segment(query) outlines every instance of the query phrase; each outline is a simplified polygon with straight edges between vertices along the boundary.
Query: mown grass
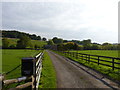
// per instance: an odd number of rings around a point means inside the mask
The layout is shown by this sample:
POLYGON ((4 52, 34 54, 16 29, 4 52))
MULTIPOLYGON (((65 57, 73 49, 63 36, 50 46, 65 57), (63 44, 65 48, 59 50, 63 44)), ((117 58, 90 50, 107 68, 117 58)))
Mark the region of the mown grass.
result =
POLYGON ((56 73, 54 67, 50 58, 50 57, 46 51, 45 50, 44 57, 44 58, 42 62, 43 67, 42 70, 42 75, 41 76, 39 88, 56 88, 57 84, 56 86, 56 73))
POLYGON ((74 52, 82 53, 86 54, 97 55, 105 56, 114 57, 120 57, 119 54, 120 53, 119 50, 82 50, 78 51, 71 51, 74 52))
MULTIPOLYGON (((104 56, 113 57, 118 58, 116 57, 120 58, 120 51, 118 50, 83 50, 81 51, 74 51, 72 52, 85 53, 83 54, 97 55, 104 56)), ((111 64, 112 61, 113 60, 109 58, 100 57, 99 59, 109 61, 111 61, 111 62, 100 61, 99 62, 103 64, 106 64, 112 66, 112 62, 111 64)), ((111 68, 106 66, 100 65, 98 66, 101 66, 108 69, 108 68, 113 69, 111 68)), ((120 67, 120 65, 119 64, 115 64, 114 63, 115 67, 120 67)), ((120 60, 115 59, 114 62, 119 62, 120 64, 120 60)), ((90 59, 93 61, 98 62, 98 60, 93 59, 90 59)), ((93 56, 90 57, 92 58, 96 58, 97 59, 97 57, 93 56)), ((115 71, 116 71, 116 70, 115 69, 115 71)))
MULTIPOLYGON (((3 73, 7 74, 5 75, 5 79, 12 79, 16 78, 21 77, 21 59, 24 57, 33 57, 39 53, 40 52, 42 51, 38 50, 32 50, 20 49, 22 50, 14 49, 4 49, 0 52, 2 52, 2 73, 3 73)), ((24 82, 12 84, 4 86, 3 89, 4 90, 8 90, 6 89, 11 88, 16 87, 16 86, 21 84, 25 82, 23 81, 24 82)))
POLYGON ((24 50, 12 49, 3 49, 2 52, 2 73, 7 73, 6 78, 7 79, 16 78, 21 76, 21 66, 18 65, 21 65, 21 59, 24 57, 32 57, 36 55, 36 54, 40 52, 41 51, 35 50, 30 50, 22 49, 24 50), (17 68, 15 67, 20 66, 17 68))
MULTIPOLYGON (((78 59, 75 57, 71 57, 73 56, 66 55, 62 53, 59 53, 59 54, 69 58, 78 62, 84 65, 94 69, 106 75, 115 80, 120 81, 120 70, 116 69, 114 70, 113 71, 111 67, 103 66, 104 65, 99 65, 95 63, 86 61, 87 60, 83 60, 79 58, 78 59)), ((90 50, 92 51, 88 50, 88 53, 87 50, 83 51, 75 51, 73 52, 78 52, 86 54, 99 55, 104 56, 108 56, 112 57, 110 56, 117 57, 118 53, 117 52, 119 51, 110 51, 106 50, 108 51, 102 50, 104 51, 100 50, 101 51, 97 50, 98 51, 94 50, 90 50)), ((99 62, 106 64, 110 64, 106 62, 101 62, 101 61, 99 62)), ((98 62, 96 60, 92 59, 90 60, 98 62)), ((107 59, 103 58, 105 59, 103 60, 109 60, 107 59)), ((120 62, 119 60, 118 62, 120 62)))

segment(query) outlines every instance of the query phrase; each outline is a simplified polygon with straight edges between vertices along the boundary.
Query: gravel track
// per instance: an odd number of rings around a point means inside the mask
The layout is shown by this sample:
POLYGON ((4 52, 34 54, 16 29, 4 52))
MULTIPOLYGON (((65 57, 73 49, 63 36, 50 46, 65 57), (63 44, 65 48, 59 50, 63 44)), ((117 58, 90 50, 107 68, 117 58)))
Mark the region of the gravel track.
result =
POLYGON ((57 79, 57 88, 109 88, 110 90, 110 87, 106 85, 102 82, 91 75, 87 73, 83 70, 79 68, 75 65, 68 61, 66 59, 59 55, 48 50, 47 51, 51 59, 56 71, 57 79))

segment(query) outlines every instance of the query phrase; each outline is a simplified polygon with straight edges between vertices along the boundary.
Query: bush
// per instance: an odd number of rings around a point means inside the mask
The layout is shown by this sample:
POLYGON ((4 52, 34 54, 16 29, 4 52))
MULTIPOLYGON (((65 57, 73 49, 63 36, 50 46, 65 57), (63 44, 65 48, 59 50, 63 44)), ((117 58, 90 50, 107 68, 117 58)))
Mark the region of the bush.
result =
POLYGON ((9 40, 7 38, 3 38, 2 41, 2 47, 5 48, 9 48, 9 40))

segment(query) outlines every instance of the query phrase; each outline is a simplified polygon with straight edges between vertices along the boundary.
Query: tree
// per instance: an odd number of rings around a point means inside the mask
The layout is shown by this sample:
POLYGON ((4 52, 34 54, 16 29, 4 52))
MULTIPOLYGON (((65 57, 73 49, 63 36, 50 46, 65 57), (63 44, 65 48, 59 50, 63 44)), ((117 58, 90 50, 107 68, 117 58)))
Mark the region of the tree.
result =
POLYGON ((90 50, 91 48, 91 40, 89 39, 87 40, 83 40, 82 43, 85 51, 86 50, 90 50))
POLYGON ((99 45, 97 44, 91 44, 91 49, 94 50, 98 50, 99 49, 99 45))
POLYGON ((55 37, 51 40, 56 44, 57 43, 57 39, 59 38, 55 37))
POLYGON ((31 37, 29 38, 36 40, 37 38, 38 37, 34 34, 33 34, 29 36, 31 37))
POLYGON ((39 48, 40 50, 40 46, 36 44, 35 43, 34 48, 37 49, 39 48))
POLYGON ((40 36, 36 36, 35 34, 30 35, 32 34, 22 32, 16 31, 15 30, 11 31, 2 30, 2 37, 13 38, 20 38, 21 36, 22 34, 22 36, 25 35, 29 37, 34 40, 41 40, 41 37, 40 36))
POLYGON ((2 41, 2 47, 4 48, 8 48, 9 46, 9 40, 7 38, 3 38, 2 41))
POLYGON ((63 43, 63 39, 55 37, 52 39, 55 44, 62 44, 63 43))
POLYGON ((38 35, 36 39, 38 40, 41 40, 41 37, 39 36, 38 35))
POLYGON ((57 47, 58 52, 59 51, 63 51, 64 49, 64 45, 62 44, 58 44, 57 47))
POLYGON ((83 45, 78 45, 78 50, 83 50, 83 45))
POLYGON ((54 43, 51 39, 46 43, 49 45, 54 45, 54 43))
POLYGON ((44 41, 48 40, 44 37, 44 38, 41 39, 44 41))
POLYGON ((112 44, 105 42, 107 43, 103 43, 102 45, 102 49, 105 50, 112 50, 113 46, 112 44))
POLYGON ((68 50, 70 50, 74 48, 74 42, 67 42, 65 45, 65 49, 68 50))
POLYGON ((120 44, 117 45, 117 50, 120 50, 120 44))
POLYGON ((20 38, 21 39, 17 41, 17 48, 26 48, 31 46, 31 40, 28 36, 24 35, 25 36, 21 36, 20 38))
POLYGON ((63 43, 63 39, 59 38, 57 41, 58 44, 62 44, 63 43))
POLYGON ((74 43, 73 48, 74 50, 78 50, 78 46, 79 48, 78 44, 74 43))
POLYGON ((67 40, 63 40, 63 43, 67 43, 68 41, 67 40))
POLYGON ((14 45, 10 45, 9 48, 16 48, 16 45, 12 44, 14 45))

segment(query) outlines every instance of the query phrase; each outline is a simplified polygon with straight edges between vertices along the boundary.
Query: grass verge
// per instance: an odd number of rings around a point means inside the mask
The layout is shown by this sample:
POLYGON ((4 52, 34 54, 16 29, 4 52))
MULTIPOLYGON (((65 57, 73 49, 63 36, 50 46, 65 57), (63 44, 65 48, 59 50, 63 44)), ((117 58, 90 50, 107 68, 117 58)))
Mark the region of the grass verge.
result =
POLYGON ((42 62, 43 67, 42 70, 40 82, 39 88, 56 88, 57 84, 56 86, 56 76, 55 69, 54 68, 51 60, 50 57, 46 51, 45 50, 44 57, 44 58, 42 62))

